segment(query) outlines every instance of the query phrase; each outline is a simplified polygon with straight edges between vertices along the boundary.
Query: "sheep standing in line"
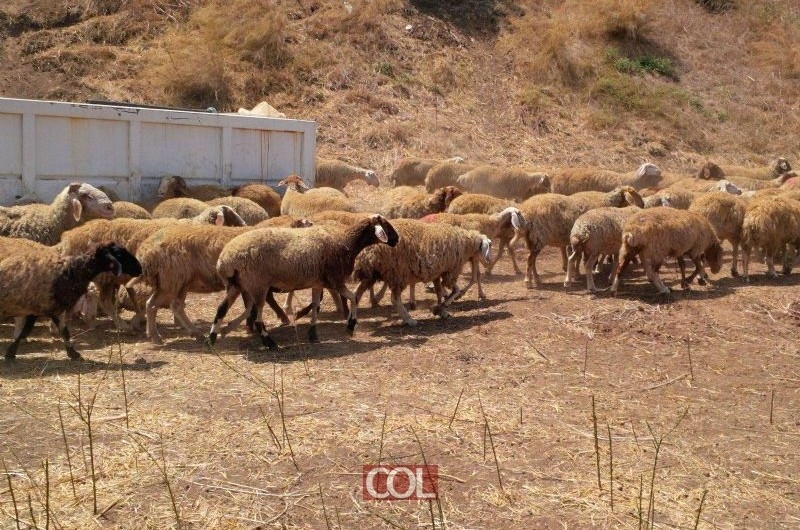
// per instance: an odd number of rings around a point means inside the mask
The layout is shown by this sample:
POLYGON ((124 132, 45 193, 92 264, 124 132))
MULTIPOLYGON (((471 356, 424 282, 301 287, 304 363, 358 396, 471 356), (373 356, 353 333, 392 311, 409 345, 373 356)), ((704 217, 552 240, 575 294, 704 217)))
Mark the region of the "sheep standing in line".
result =
POLYGON ((516 261, 515 253, 509 245, 516 235, 515 231, 523 227, 524 219, 519 209, 515 207, 509 207, 499 213, 490 215, 484 214, 455 214, 445 213, 433 214, 423 217, 422 221, 448 224, 452 226, 457 226, 469 230, 474 230, 485 235, 498 244, 498 251, 494 257, 486 266, 485 273, 490 276, 494 266, 502 256, 504 249, 508 247, 509 253, 516 274, 522 273, 516 261))
POLYGON ((263 221, 262 221, 255 225, 256 228, 272 227, 295 228, 301 228, 313 226, 313 222, 307 219, 286 215, 279 215, 276 217, 272 217, 263 221))
POLYGON ((611 290, 616 295, 620 282, 620 276, 630 262, 638 255, 648 279, 656 286, 660 294, 669 296, 670 290, 659 277, 658 271, 665 260, 669 257, 676 257, 681 274, 681 284, 684 289, 688 289, 695 276, 701 284, 705 284, 706 275, 703 264, 705 260, 714 274, 720 271, 722 263, 722 248, 711 224, 702 216, 696 213, 669 208, 654 208, 640 211, 631 216, 623 227, 622 244, 620 251, 620 260, 611 290), (689 257, 695 265, 695 270, 687 280, 683 256, 689 257))
POLYGON ((21 343, 31 331, 38 317, 49 317, 60 331, 68 357, 74 360, 80 359, 81 355, 72 345, 65 315, 87 291, 90 281, 99 274, 105 272, 135 276, 142 272, 137 259, 126 250, 114 244, 106 244, 74 257, 63 258, 57 248, 42 246, 28 252, 20 251, 0 260, 0 292, 4 293, 0 303, 0 316, 25 317, 23 328, 5 352, 5 360, 13 360, 21 343))
POLYGON ((733 248, 732 253, 731 274, 734 278, 739 276, 737 265, 738 265, 739 250, 742 229, 746 208, 746 204, 744 200, 728 193, 717 191, 699 196, 691 205, 688 210, 701 215, 709 221, 721 242, 726 240, 730 242, 733 248))
POLYGON ((114 213, 114 218, 145 219, 152 219, 152 215, 144 208, 134 203, 123 201, 113 201, 114 213))
POLYGON ((570 242, 570 234, 575 221, 586 211, 585 205, 564 195, 556 194, 543 194, 532 197, 521 204, 520 209, 525 222, 523 228, 518 231, 518 235, 524 239, 529 250, 529 254, 525 280, 526 288, 540 287, 542 283, 536 268, 536 260, 539 253, 547 246, 555 246, 560 249, 562 256, 562 270, 567 271, 567 254, 566 249, 570 242))
POLYGON ((153 219, 197 219, 205 212, 206 214, 216 212, 222 213, 224 217, 224 221, 219 221, 219 224, 224 224, 228 226, 243 226, 247 223, 230 207, 226 205, 218 206, 212 206, 205 202, 190 198, 176 198, 174 199, 168 199, 160 203, 155 208, 152 213, 153 219))
POLYGON ((435 311, 441 316, 447 316, 446 307, 451 301, 464 294, 476 282, 480 287, 480 273, 479 260, 489 261, 491 256, 491 241, 484 235, 458 227, 435 223, 427 223, 412 219, 400 219, 392 222, 401 238, 396 247, 373 246, 357 256, 353 276, 360 283, 356 292, 357 301, 376 281, 384 281, 391 291, 392 302, 398 314, 406 325, 415 326, 419 323, 412 318, 401 302, 402 290, 420 282, 434 282, 438 302, 435 311), (467 261, 472 263, 473 278, 464 289, 458 289, 455 283, 467 261), (443 287, 449 287, 454 290, 446 297, 443 287))
POLYGON ((115 214, 112 203, 105 194, 87 183, 72 183, 63 189, 49 205, 39 204, 11 207, 0 207, 0 236, 26 238, 50 246, 58 243, 62 233, 78 225, 81 220, 96 218, 111 218, 115 214))
POLYGON ((578 217, 573 226, 570 233, 570 241, 572 252, 568 259, 567 273, 564 283, 566 289, 576 280, 578 265, 582 256, 585 261, 586 281, 586 288, 591 293, 598 293, 593 276, 593 272, 601 256, 608 255, 612 257, 612 271, 609 281, 613 283, 618 262, 624 224, 631 216, 641 209, 635 206, 626 207, 603 207, 590 210, 578 217))
POLYGON ((393 186, 411 186, 424 185, 426 177, 431 168, 443 162, 463 163, 464 159, 457 156, 448 159, 442 160, 412 157, 402 159, 390 176, 390 181, 393 186))
POLYGON ((269 218, 269 214, 260 206, 251 200, 243 197, 227 196, 207 201, 205 205, 216 206, 228 206, 248 225, 253 226, 269 218))
POLYGON ((451 186, 447 186, 436 191, 430 195, 420 189, 408 186, 401 186, 390 189, 382 195, 382 205, 378 210, 381 214, 390 219, 405 218, 420 218, 433 213, 437 213, 445 211, 453 199, 462 194, 461 190, 451 186))
POLYGON ((748 203, 743 220, 741 233, 743 276, 745 281, 749 281, 749 266, 751 249, 759 249, 766 258, 768 270, 766 275, 769 279, 777 277, 774 265, 775 258, 785 251, 783 272, 787 274, 791 271, 792 253, 786 251, 787 247, 792 247, 795 254, 800 247, 800 203, 796 200, 779 196, 758 197, 748 203))
POLYGON ((692 191, 676 188, 665 188, 648 197, 644 201, 644 208, 650 208, 666 206, 677 209, 688 210, 697 195, 692 191))
POLYGON ((500 198, 485 194, 473 193, 465 193, 453 199, 447 209, 447 213, 458 214, 493 214, 498 213, 510 206, 518 206, 513 200, 500 198))
POLYGON ((627 174, 609 170, 596 168, 568 168, 553 172, 551 176, 551 192, 568 195, 584 191, 599 191, 608 192, 620 186, 630 186, 637 190, 645 188, 659 186, 662 181, 661 171, 656 165, 649 163, 644 163, 633 174, 627 174))
POLYGON ((425 178, 424 182, 426 190, 430 193, 437 189, 447 186, 457 186, 457 178, 478 166, 474 164, 466 164, 462 162, 443 162, 432 167, 428 172, 425 178))
POLYGON ((620 186, 609 192, 589 191, 579 192, 571 195, 570 197, 581 202, 586 210, 604 207, 614 207, 621 208, 627 206, 635 206, 639 208, 644 208, 644 201, 637 191, 632 186, 620 186))
POLYGON ((287 190, 281 203, 281 214, 299 217, 308 217, 317 212, 328 210, 336 210, 353 212, 358 210, 354 204, 341 192, 332 188, 317 188, 309 189, 298 175, 293 174, 280 181, 279 186, 286 186, 287 190))
POLYGON ((270 218, 280 216, 281 196, 269 186, 258 183, 251 183, 234 188, 230 194, 235 197, 240 197, 249 199, 263 208, 268 214, 270 218))
POLYGON ((208 201, 213 199, 230 195, 230 194, 224 187, 214 184, 208 184, 189 187, 185 179, 180 176, 162 177, 157 193, 157 199, 162 200, 184 197, 193 198, 202 201, 208 201))
POLYGON ((758 168, 730 165, 719 165, 710 161, 705 163, 698 172, 697 177, 701 179, 718 180, 725 177, 733 176, 765 181, 772 180, 792 170, 791 166, 786 158, 781 157, 777 159, 768 166, 758 168))
POLYGON ((217 263, 217 272, 226 284, 227 290, 225 298, 218 308, 208 339, 211 344, 215 342, 219 325, 231 305, 240 294, 249 302, 248 327, 253 329, 266 347, 274 349, 277 345, 269 335, 263 323, 262 311, 267 293, 272 289, 287 292, 302 289, 312 289, 312 316, 308 337, 311 342, 318 342, 316 326, 322 288, 332 289, 349 300, 351 306, 346 329, 351 333, 357 324, 357 306, 355 296, 347 287, 345 282, 352 274, 356 256, 364 249, 378 243, 394 246, 398 243, 398 234, 390 223, 380 215, 374 215, 354 225, 337 231, 318 227, 310 227, 301 231, 278 228, 256 229, 236 237, 225 246, 217 263))
POLYGON ((338 160, 324 159, 318 158, 315 179, 315 187, 331 187, 342 191, 348 183, 354 180, 361 180, 372 186, 378 187, 380 184, 378 177, 375 171, 354 166, 338 160))
POLYGON ((521 201, 538 194, 550 192, 551 182, 549 175, 545 173, 535 173, 519 168, 504 168, 485 165, 476 168, 462 175, 457 178, 457 186, 465 192, 489 194, 497 197, 521 201))

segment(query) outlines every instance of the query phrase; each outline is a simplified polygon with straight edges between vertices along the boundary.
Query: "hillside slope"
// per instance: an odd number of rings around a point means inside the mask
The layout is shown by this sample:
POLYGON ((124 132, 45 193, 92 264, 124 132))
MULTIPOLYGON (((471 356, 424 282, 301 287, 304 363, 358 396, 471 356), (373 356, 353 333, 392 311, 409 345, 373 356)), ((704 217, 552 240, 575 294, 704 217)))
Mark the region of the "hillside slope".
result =
POLYGON ((648 0, 555 1, 457 0, 447 3, 430 0, 274 0, 252 1, 148 0, 22 1, 0 0, 0 92, 3 96, 73 100, 104 99, 230 110, 267 100, 289 116, 318 120, 320 153, 354 160, 386 172, 403 154, 460 155, 491 162, 538 165, 586 163, 625 167, 650 159, 669 169, 687 171, 706 156, 758 164, 778 155, 798 159, 800 72, 800 7, 791 0, 657 2, 648 0))

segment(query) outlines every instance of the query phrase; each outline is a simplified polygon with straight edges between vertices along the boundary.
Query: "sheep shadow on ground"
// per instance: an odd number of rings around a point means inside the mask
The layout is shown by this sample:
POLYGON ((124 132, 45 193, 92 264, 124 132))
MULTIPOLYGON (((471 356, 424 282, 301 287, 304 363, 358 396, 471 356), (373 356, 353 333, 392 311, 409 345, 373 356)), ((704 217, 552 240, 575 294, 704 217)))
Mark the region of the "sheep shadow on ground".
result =
MULTIPOLYGON (((257 363, 277 363, 284 364, 314 360, 328 360, 336 358, 366 353, 392 345, 395 341, 358 341, 359 332, 357 327, 354 337, 346 340, 334 339, 326 339, 320 331, 321 342, 313 344, 308 342, 305 335, 301 335, 303 340, 291 342, 283 340, 278 335, 271 335, 280 347, 275 350, 267 350, 255 341, 248 342, 250 346, 244 353, 245 359, 257 363)), ((422 337, 408 339, 407 346, 418 347, 425 343, 429 339, 422 337)))
POLYGON ((130 363, 122 363, 111 361, 103 361, 93 360, 86 357, 81 361, 74 361, 67 358, 54 358, 33 354, 29 355, 21 354, 13 361, 0 361, 0 379, 18 380, 23 379, 34 379, 42 377, 72 375, 106 371, 113 372, 119 372, 120 370, 141 372, 155 369, 168 364, 164 361, 145 362, 142 358, 130 363))
MULTIPOLYGON (((427 314, 421 314, 419 309, 412 315, 418 322, 417 327, 410 327, 403 324, 395 314, 393 308, 387 318, 392 322, 387 325, 380 325, 369 334, 374 337, 386 337, 398 340, 408 341, 423 337, 432 338, 438 335, 460 333, 480 325, 495 321, 513 318, 513 314, 509 311, 484 309, 480 314, 465 314, 461 312, 467 308, 463 306, 450 306, 450 316, 444 319, 427 312, 427 314)), ((476 306, 485 302, 474 302, 476 306)))
POLYGON ((522 10, 514 2, 507 0, 454 0, 446 2, 435 0, 411 0, 410 4, 424 14, 441 20, 456 27, 460 32, 474 38, 493 38, 499 33, 501 22, 507 11, 513 11, 521 14, 522 10))

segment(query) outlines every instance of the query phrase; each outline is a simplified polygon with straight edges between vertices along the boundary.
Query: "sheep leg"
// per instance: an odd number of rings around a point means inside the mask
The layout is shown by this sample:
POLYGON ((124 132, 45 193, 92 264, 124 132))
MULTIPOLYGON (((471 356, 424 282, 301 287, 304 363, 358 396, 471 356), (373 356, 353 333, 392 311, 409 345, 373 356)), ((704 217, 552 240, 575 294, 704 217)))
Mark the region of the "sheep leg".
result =
POLYGON ((358 305, 355 293, 351 291, 343 284, 338 290, 339 295, 350 302, 350 309, 348 313, 347 326, 346 328, 349 335, 353 335, 355 327, 357 323, 357 319, 358 305))
MULTIPOLYGON (((267 293, 266 298, 266 302, 280 320, 282 325, 287 325, 291 324, 291 323, 287 315, 277 302, 274 296, 275 289, 270 288, 267 293)), ((249 307, 249 302, 243 292, 242 297, 245 307, 249 307)))
POLYGON ((509 256, 512 262, 512 265, 516 274, 522 274, 523 272, 519 266, 516 259, 516 247, 511 243, 515 242, 513 240, 505 244, 508 248, 509 256))
MULTIPOLYGON (((220 305, 219 305, 207 339, 206 340, 208 345, 213 345, 217 339, 218 331, 218 327, 220 323, 224 318, 230 307, 241 293, 240 289, 234 285, 229 285, 224 298, 220 305)), ((251 325, 247 326, 252 329, 251 325)))
POLYGON ((358 305, 365 291, 370 290, 372 297, 372 292, 374 284, 374 281, 370 280, 362 280, 359 284, 356 290, 355 295, 355 304, 358 305))
POLYGON ((567 271, 568 261, 568 255, 567 246, 560 246, 561 257, 562 261, 562 270, 566 272, 567 271))
POLYGON ((415 290, 416 283, 412 283, 409 287, 409 305, 408 303, 409 310, 414 310, 416 309, 416 305, 415 290))
POLYGON ((376 295, 373 288, 374 282, 370 285, 370 301, 372 307, 377 307, 382 299, 387 289, 387 285, 384 281, 383 285, 376 295))
POLYGON ((68 356, 71 360, 79 360, 82 358, 80 353, 76 351, 71 342, 70 334, 66 322, 66 318, 63 314, 60 319, 58 316, 53 316, 52 320, 60 332, 65 345, 65 349, 68 356))
MULTIPOLYGON (((492 270, 496 263, 499 261, 503 254, 508 243, 502 240, 499 245, 498 252, 488 264, 485 268, 485 274, 488 276, 492 274, 492 270)), ((509 249, 509 254, 513 256, 513 254, 509 249)))
POLYGON ((738 239, 734 240, 730 240, 733 248, 732 252, 731 275, 733 277, 739 277, 738 266, 738 261, 739 249, 740 243, 738 239))
POLYGON ((292 306, 294 291, 289 291, 283 306, 283 311, 288 315, 292 315, 292 318, 296 321, 298 317, 295 313, 292 306))
POLYGON ((441 277, 434 279, 433 282, 434 287, 437 297, 437 305, 433 309, 433 314, 438 316, 443 319, 450 316, 445 307, 453 300, 453 294, 457 292, 457 288, 454 288, 453 293, 451 293, 450 297, 445 297, 444 289, 442 285, 441 277))
POLYGON ((742 245, 742 266, 743 278, 745 282, 749 282, 749 269, 750 253, 751 249, 750 246, 745 244, 746 245, 742 245))
POLYGON ((391 299, 394 306, 398 314, 406 325, 413 327, 418 325, 418 322, 412 318, 402 303, 401 295, 402 293, 402 288, 400 289, 391 289, 391 299))
MULTIPOLYGON (((314 306, 313 302, 311 302, 304 307, 295 314, 295 323, 299 319, 307 315, 312 310, 314 306)), ((320 295, 320 303, 324 296, 324 290, 320 295)), ((336 292, 331 295, 336 299, 336 292)), ((317 305, 317 309, 319 312, 319 302, 317 305)))
MULTIPOLYGON (((692 259, 695 265, 695 270, 691 277, 697 277, 699 285, 706 285, 708 276, 705 270, 703 265, 702 256, 698 256, 692 259)), ((690 284, 692 280, 690 278, 689 282, 690 284)))
POLYGON ((336 307, 336 310, 345 317, 349 317, 349 310, 346 306, 345 299, 337 293, 335 289, 329 288, 328 291, 330 294, 336 307))
POLYGON ((615 295, 617 294, 620 283, 620 278, 622 274, 626 268, 633 259, 634 255, 629 254, 625 254, 620 262, 612 274, 613 280, 610 288, 611 292, 615 295))
MULTIPOLYGON (((128 331, 132 329, 132 326, 122 319, 119 313, 116 303, 116 293, 118 285, 116 283, 102 282, 98 282, 99 298, 98 302, 102 311, 112 318, 115 326, 122 331, 128 331)), ((132 296, 131 300, 136 300, 132 296)))
POLYGON ((322 293, 322 288, 312 288, 312 302, 311 323, 308 332, 308 340, 312 343, 318 343, 319 339, 317 333, 317 321, 322 293))
POLYGON ((157 328, 157 323, 156 321, 158 309, 167 302, 167 297, 156 288, 146 303, 146 333, 148 338, 155 344, 162 344, 163 340, 157 328))
POLYGON ((186 293, 182 293, 170 304, 170 308, 175 318, 182 327, 191 334, 197 336, 203 336, 202 332, 198 327, 194 325, 189 317, 186 313, 185 304, 185 299, 186 293))
POLYGON ((660 264, 655 266, 650 260, 642 260, 645 272, 648 278, 656 287, 660 293, 669 297, 670 293, 670 289, 664 284, 657 272, 660 264))
MULTIPOLYGON (((576 262, 579 258, 577 251, 573 251, 568 258, 566 276, 565 275, 564 286, 565 290, 569 288, 570 284, 575 280, 576 272, 576 262)), ((587 279, 589 275, 587 272, 587 279)))
MULTIPOLYGON (((266 299, 266 292, 253 293, 253 297, 249 315, 247 321, 253 329, 255 333, 259 335, 261 341, 264 346, 271 350, 277 348, 277 344, 269 335, 263 322, 263 309, 266 299)), ((236 296, 231 299, 231 303, 235 300, 236 296)), ((228 300, 226 299, 223 304, 228 300)))
POLYGON ((595 285, 594 280, 594 268, 599 262, 599 255, 595 254, 590 254, 585 264, 585 273, 587 289, 590 293, 597 293, 598 291, 595 285))
POLYGON ((5 360, 10 361, 14 360, 20 344, 30 333, 38 317, 35 315, 29 315, 24 318, 24 322, 20 329, 19 333, 15 335, 14 341, 10 344, 5 353, 5 360))
POLYGON ((766 276, 769 278, 777 278, 777 274, 775 270, 774 263, 774 255, 770 253, 766 256, 767 270, 766 276))
POLYGON ((480 265, 478 258, 474 258, 472 261, 472 282, 477 283, 478 293, 478 300, 485 300, 486 296, 482 288, 480 265))
POLYGON ((683 256, 677 256, 676 259, 680 271, 681 277, 681 285, 682 289, 686 290, 690 289, 690 285, 689 285, 694 278, 694 274, 687 280, 686 276, 685 263, 683 256))
POLYGON ((529 289, 541 286, 541 282, 536 267, 536 260, 541 249, 537 249, 531 248, 529 255, 525 280, 525 286, 529 289))

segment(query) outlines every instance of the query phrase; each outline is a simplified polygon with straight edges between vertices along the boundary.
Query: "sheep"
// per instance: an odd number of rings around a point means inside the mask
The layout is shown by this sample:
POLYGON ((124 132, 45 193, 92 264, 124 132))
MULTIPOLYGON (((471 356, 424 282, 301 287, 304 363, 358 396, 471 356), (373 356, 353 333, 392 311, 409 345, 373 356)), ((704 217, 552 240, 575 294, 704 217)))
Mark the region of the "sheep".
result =
POLYGON ((543 173, 534 173, 518 168, 506 168, 483 165, 457 177, 457 186, 464 191, 474 193, 484 193, 498 197, 522 201, 534 195, 549 192, 551 185, 550 175, 543 173))
POLYGON ((327 210, 356 211, 355 205, 342 193, 331 188, 319 188, 309 189, 298 175, 293 174, 282 180, 278 185, 288 187, 281 203, 281 214, 302 217, 308 217, 314 213, 327 210))
POLYGON ((403 185, 408 186, 424 185, 426 176, 431 168, 443 162, 463 163, 464 159, 457 156, 448 159, 442 160, 411 157, 402 159, 390 176, 390 181, 394 187, 403 185))
POLYGON ((338 223, 344 225, 349 226, 361 221, 365 218, 369 217, 370 213, 354 212, 348 212, 342 211, 330 210, 315 213, 310 216, 309 219, 313 224, 321 224, 338 223))
POLYGON ((651 208, 655 207, 666 206, 677 209, 687 210, 695 199, 696 195, 694 192, 676 188, 666 188, 644 199, 644 208, 651 208))
MULTIPOLYGON (((774 266, 774 257, 785 251, 787 246, 794 246, 795 253, 800 246, 800 203, 796 200, 779 196, 758 197, 748 203, 743 220, 741 234, 743 277, 745 282, 749 281, 749 269, 750 253, 752 249, 759 249, 766 258, 768 270, 766 275, 769 279, 777 277, 774 266)), ((783 272, 787 274, 791 271, 790 253, 786 253, 783 272)))
POLYGON ((39 316, 49 317, 60 331, 68 357, 73 360, 81 359, 81 355, 72 345, 64 314, 86 293, 90 281, 100 273, 109 271, 117 275, 135 276, 141 273, 141 268, 135 257, 123 248, 112 243, 99 246, 79 255, 65 258, 61 256, 59 249, 42 245, 27 252, 18 252, 0 260, 0 291, 4 293, 0 303, 0 315, 26 318, 22 329, 5 352, 5 360, 14 360, 20 344, 28 335, 39 316))
POLYGON ((551 193, 533 196, 519 206, 525 221, 523 227, 518 231, 518 235, 524 239, 529 250, 528 263, 525 278, 525 286, 530 289, 541 286, 541 282, 536 267, 536 258, 545 246, 555 246, 560 248, 562 256, 562 270, 567 271, 567 257, 566 248, 570 243, 570 232, 575 222, 586 210, 585 205, 578 201, 563 195, 551 193))
POLYGON ((378 210, 381 214, 390 219, 403 218, 420 218, 432 213, 437 213, 445 211, 453 199, 462 194, 461 190, 452 186, 447 186, 436 191, 430 195, 420 189, 408 186, 399 186, 385 192, 382 197, 382 204, 378 210))
POLYGON ((311 226, 315 223, 307 219, 286 215, 279 215, 262 221, 254 226, 258 228, 271 227, 298 228, 302 228, 311 226))
POLYGON ((57 244, 63 232, 76 226, 82 220, 93 218, 111 218, 114 214, 113 205, 106 195, 89 184, 81 183, 72 183, 64 188, 49 205, 40 204, 12 207, 0 207, 0 236, 26 238, 48 246, 57 244))
POLYGON ((252 226, 269 218, 267 211, 253 201, 243 197, 228 196, 208 201, 204 204, 212 206, 228 206, 239 215, 246 224, 252 226))
POLYGON ((630 262, 638 255, 649 280, 655 285, 660 294, 669 296, 670 290, 660 279, 658 272, 664 260, 669 257, 676 257, 681 273, 683 289, 687 289, 697 275, 699 283, 704 284, 706 275, 703 264, 704 260, 714 274, 720 271, 722 263, 722 247, 712 225, 701 214, 670 208, 654 208, 640 211, 631 216, 624 225, 620 253, 620 260, 611 289, 615 295, 618 291, 621 274, 630 262), (683 256, 689 257, 695 265, 695 270, 690 277, 686 278, 683 256))
POLYGON ((319 227, 309 227, 300 232, 291 229, 275 228, 256 229, 236 237, 225 246, 217 263, 217 272, 226 284, 227 292, 218 309, 208 336, 208 342, 213 345, 216 339, 218 327, 234 300, 241 294, 249 303, 248 327, 254 329, 264 346, 271 349, 277 347, 264 326, 262 312, 266 294, 271 290, 289 291, 312 288, 312 315, 308 337, 311 342, 319 342, 316 326, 322 288, 331 288, 348 299, 351 305, 347 325, 348 332, 353 333, 357 322, 357 306, 355 296, 344 283, 352 274, 356 256, 365 248, 380 243, 390 246, 397 245, 399 237, 392 225, 380 215, 373 215, 350 227, 335 231, 319 227))
POLYGON ((599 292, 594 284, 593 271, 601 256, 608 255, 612 257, 612 271, 609 281, 613 283, 620 250, 623 226, 628 219, 641 209, 635 206, 626 207, 603 207, 590 210, 578 217, 573 226, 570 233, 570 243, 572 247, 572 252, 568 259, 567 273, 564 283, 566 289, 575 281, 579 261, 583 255, 585 262, 587 292, 595 293, 599 292))
POLYGON ((207 203, 191 198, 177 198, 166 200, 158 204, 152 213, 153 219, 191 219, 199 217, 205 212, 206 215, 215 215, 216 212, 221 212, 224 217, 224 222, 219 223, 231 226, 242 226, 248 224, 228 205, 212 206, 207 203))
POLYGON ((163 177, 157 191, 157 199, 164 200, 173 198, 186 197, 197 199, 203 201, 208 201, 213 199, 230 195, 226 189, 218 185, 213 184, 201 185, 189 187, 183 177, 179 176, 173 176, 169 177, 163 177))
POLYGON ((356 301, 377 281, 383 280, 391 291, 392 302, 398 314, 406 325, 415 326, 419 323, 411 317, 401 302, 401 294, 405 287, 412 287, 415 283, 433 281, 436 290, 438 303, 433 313, 447 317, 446 307, 451 301, 465 293, 475 283, 480 283, 479 259, 488 262, 491 258, 491 241, 484 235, 477 232, 443 224, 422 222, 414 219, 402 219, 394 221, 394 225, 401 239, 395 248, 376 246, 364 250, 356 259, 353 276, 359 283, 356 293, 356 301), (461 291, 455 284, 466 262, 471 262, 473 274, 470 283, 461 291), (444 287, 452 288, 452 292, 446 297, 443 291, 444 287))
POLYGON ((730 176, 726 176, 726 179, 744 190, 752 190, 754 191, 771 188, 779 188, 791 178, 795 176, 795 172, 788 172, 770 180, 763 180, 746 177, 732 175, 730 176))
POLYGON ((724 177, 736 176, 756 180, 772 180, 792 170, 791 166, 786 158, 780 157, 767 166, 758 168, 747 167, 731 165, 721 165, 708 161, 698 171, 697 178, 703 179, 718 180, 724 177))
POLYGON ((579 192, 571 195, 572 198, 581 202, 587 210, 589 209, 605 207, 607 206, 620 208, 627 206, 636 206, 640 208, 644 208, 644 201, 637 191, 632 186, 620 186, 609 192, 589 191, 579 192))
POLYGON ((721 242, 726 240, 730 242, 733 248, 732 255, 731 274, 734 278, 739 276, 737 265, 742 228, 746 207, 745 201, 731 194, 721 191, 717 191, 700 195, 687 210, 699 214, 708 220, 714 229, 718 238, 721 242))
POLYGON ((447 213, 458 214, 468 214, 472 213, 489 214, 498 213, 508 207, 517 205, 514 201, 507 199, 500 198, 485 194, 473 193, 465 193, 453 199, 447 209, 447 213))
POLYGON ((145 209, 137 204, 125 201, 113 201, 114 213, 114 218, 146 219, 152 219, 152 215, 145 209))
POLYGON ((457 181, 458 177, 469 171, 478 167, 474 164, 466 164, 462 162, 443 162, 432 167, 428 172, 425 178, 424 182, 426 190, 430 193, 439 188, 447 186, 457 186, 457 181))
POLYGON ((281 196, 269 186, 257 183, 252 183, 234 188, 230 194, 235 197, 242 197, 251 200, 260 206, 268 213, 269 217, 278 217, 280 214, 281 196))
MULTIPOLYGON (((155 231, 173 224, 210 224, 221 225, 226 224, 226 218, 236 219, 236 214, 226 206, 210 207, 196 217, 185 220, 177 220, 168 218, 151 220, 128 219, 94 220, 64 233, 58 246, 64 256, 73 256, 85 252, 93 245, 103 241, 115 241, 136 255, 139 245, 155 231)), ((100 292, 99 303, 102 310, 110 316, 119 329, 127 330, 132 327, 120 317, 114 302, 116 292, 119 286, 125 283, 130 278, 116 278, 106 275, 100 275, 94 280, 100 292)), ((239 219, 235 226, 242 226, 243 222, 239 219)), ((136 296, 131 295, 135 307, 136 296)), ((138 316, 133 322, 138 322, 138 316)))
POLYGON ((14 200, 11 204, 11 206, 22 206, 32 204, 39 204, 43 202, 39 198, 35 192, 29 192, 22 195, 16 195, 14 200))
POLYGON ((442 223, 460 227, 470 230, 474 230, 489 237, 493 241, 498 242, 498 252, 486 267, 485 272, 488 276, 497 262, 502 256, 504 250, 507 246, 514 269, 517 274, 522 273, 516 261, 515 253, 508 243, 515 238, 515 230, 523 227, 524 219, 519 209, 515 207, 509 207, 496 214, 462 214, 464 215, 446 213, 432 214, 422 218, 422 222, 431 222, 442 223))
POLYGON ((354 166, 338 160, 325 159, 317 158, 317 164, 315 182, 315 186, 319 187, 323 186, 343 190, 348 183, 354 180, 362 180, 368 184, 377 187, 380 183, 377 175, 375 171, 369 170, 354 166))
POLYGON ((596 168, 568 168, 553 172, 551 180, 551 192, 567 195, 583 191, 601 191, 608 192, 619 186, 629 185, 638 190, 649 187, 658 186, 662 179, 660 170, 656 165, 649 163, 644 163, 634 173, 630 174, 619 173, 615 171, 596 168))

